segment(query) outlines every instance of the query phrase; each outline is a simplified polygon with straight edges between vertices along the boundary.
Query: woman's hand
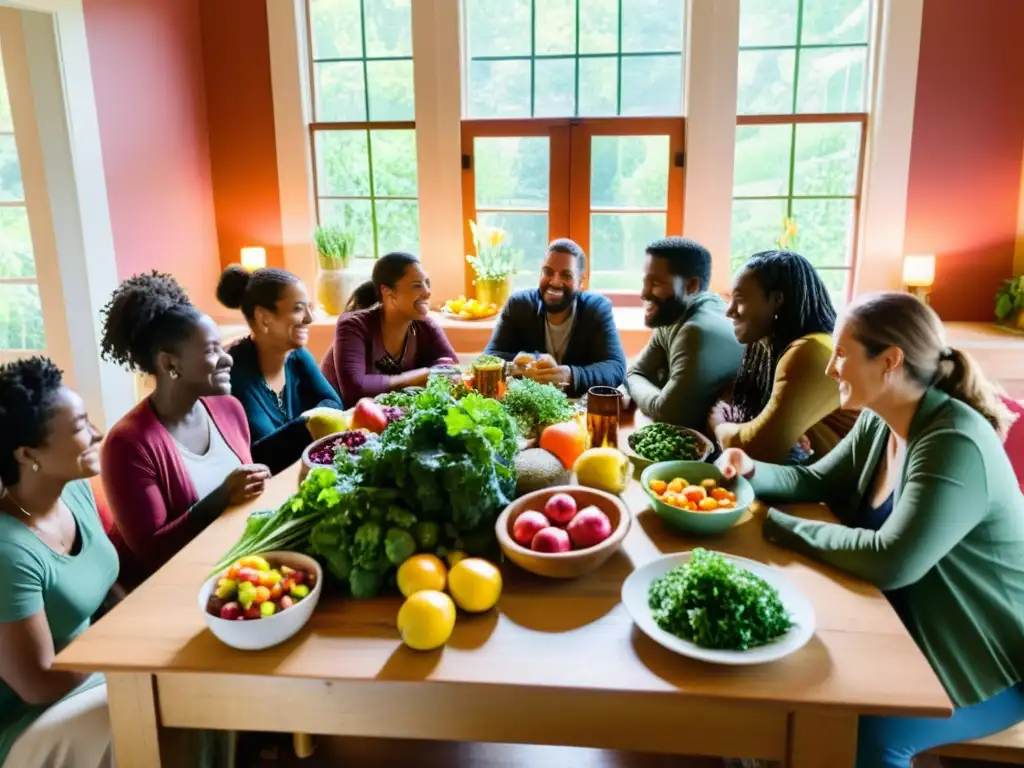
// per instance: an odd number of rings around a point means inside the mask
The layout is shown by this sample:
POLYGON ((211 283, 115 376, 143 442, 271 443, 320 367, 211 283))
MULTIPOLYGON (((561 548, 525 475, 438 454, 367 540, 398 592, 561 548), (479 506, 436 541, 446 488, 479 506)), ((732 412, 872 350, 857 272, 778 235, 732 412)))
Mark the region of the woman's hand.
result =
POLYGON ((734 448, 730 448, 725 450, 715 463, 716 467, 720 470, 725 480, 731 480, 738 476, 748 477, 753 474, 755 467, 753 460, 741 449, 734 448))
POLYGON ((249 501, 259 496, 264 490, 266 480, 270 478, 271 474, 267 466, 260 464, 247 464, 234 469, 222 483, 222 487, 227 497, 229 505, 238 505, 249 501))

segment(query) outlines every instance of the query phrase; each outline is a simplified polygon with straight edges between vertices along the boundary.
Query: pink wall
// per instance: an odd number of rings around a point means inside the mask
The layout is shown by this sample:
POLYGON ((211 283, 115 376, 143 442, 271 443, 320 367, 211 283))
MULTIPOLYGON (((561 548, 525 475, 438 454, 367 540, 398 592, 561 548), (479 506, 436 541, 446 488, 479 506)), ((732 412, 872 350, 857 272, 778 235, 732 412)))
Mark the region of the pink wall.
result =
POLYGON ((84 12, 90 53, 118 272, 122 278, 153 269, 172 272, 188 290, 194 302, 211 313, 218 309, 213 294, 219 267, 201 41, 199 0, 84 0, 84 12))
POLYGON ((1024 139, 1024 56, 1020 48, 1024 26, 1023 0, 988 0, 968 3, 961 0, 927 0, 924 11, 908 195, 906 253, 935 253, 937 265, 932 304, 944 320, 992 320, 993 296, 1002 281, 1012 274, 1024 139))

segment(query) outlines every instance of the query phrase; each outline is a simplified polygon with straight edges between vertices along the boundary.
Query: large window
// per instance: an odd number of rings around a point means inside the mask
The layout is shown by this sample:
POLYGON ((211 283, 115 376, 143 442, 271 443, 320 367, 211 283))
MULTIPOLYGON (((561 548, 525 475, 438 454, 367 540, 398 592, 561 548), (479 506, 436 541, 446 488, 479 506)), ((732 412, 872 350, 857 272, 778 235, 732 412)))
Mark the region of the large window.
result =
MULTIPOLYGON (((595 290, 638 292, 645 245, 656 238, 681 231, 683 200, 683 59, 685 0, 466 0, 467 82, 463 125, 464 217, 507 229, 519 270, 518 285, 534 285, 546 242, 558 237, 572 237, 589 253, 589 287, 595 290)), ((472 246, 467 225, 466 246, 472 246)))
POLYGON ((797 235, 789 247, 805 255, 817 267, 837 303, 843 303, 850 289, 861 195, 868 98, 872 0, 741 0, 738 98, 731 259, 736 269, 753 253, 775 247, 788 219, 795 221, 797 235))
POLYGON ((9 96, 3 71, 0 64, 0 350, 39 351, 46 349, 46 343, 36 270, 18 153, 15 141, 9 96))
POLYGON ((419 251, 418 196, 414 111, 411 11, 411 0, 308 0, 313 118, 310 131, 314 160, 314 182, 319 223, 340 225, 355 235, 355 257, 371 259, 391 250, 419 251))

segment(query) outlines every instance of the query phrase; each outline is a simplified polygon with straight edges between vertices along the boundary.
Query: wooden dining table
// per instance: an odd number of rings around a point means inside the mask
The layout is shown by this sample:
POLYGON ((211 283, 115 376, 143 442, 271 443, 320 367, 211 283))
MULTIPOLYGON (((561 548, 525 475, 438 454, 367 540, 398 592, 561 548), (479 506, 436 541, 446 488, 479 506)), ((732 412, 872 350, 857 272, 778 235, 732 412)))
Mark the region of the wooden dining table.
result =
MULTIPOLYGON (((883 595, 875 587, 764 541, 760 514, 748 511, 728 532, 709 539, 688 538, 661 522, 636 479, 623 495, 634 518, 620 551, 596 571, 575 580, 545 580, 503 563, 504 590, 496 609, 480 616, 460 615, 448 645, 433 652, 417 652, 402 645, 396 627, 400 596, 356 600, 326 589, 309 623, 290 641, 264 652, 239 652, 220 643, 207 629, 196 595, 214 564, 241 534, 248 512, 278 506, 296 489, 297 465, 272 479, 260 499, 225 513, 140 587, 57 656, 55 669, 105 673, 118 768, 157 768, 179 764, 183 750, 176 746, 193 728, 571 746, 643 752, 761 758, 779 761, 790 768, 853 768, 859 715, 948 716, 953 708, 939 680, 883 595), (757 560, 779 569, 813 603, 817 624, 814 636, 802 649, 781 661, 755 666, 717 666, 681 656, 658 645, 635 627, 620 600, 622 582, 633 569, 664 554, 688 550, 697 545, 757 560)), ((832 519, 825 507, 803 504, 787 510, 813 519, 832 519)))

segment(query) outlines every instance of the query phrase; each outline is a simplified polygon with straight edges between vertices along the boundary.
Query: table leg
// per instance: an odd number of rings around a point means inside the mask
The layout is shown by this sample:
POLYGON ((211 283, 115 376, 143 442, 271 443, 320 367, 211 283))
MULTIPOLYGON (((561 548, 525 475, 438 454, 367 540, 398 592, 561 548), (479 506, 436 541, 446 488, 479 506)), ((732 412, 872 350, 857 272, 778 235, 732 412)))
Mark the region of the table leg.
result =
POLYGON ((155 681, 151 675, 134 673, 106 673, 109 710, 117 768, 161 768, 160 744, 154 685, 155 681))
POLYGON ((856 762, 857 718, 854 714, 801 711, 790 715, 787 768, 854 768, 856 762))

